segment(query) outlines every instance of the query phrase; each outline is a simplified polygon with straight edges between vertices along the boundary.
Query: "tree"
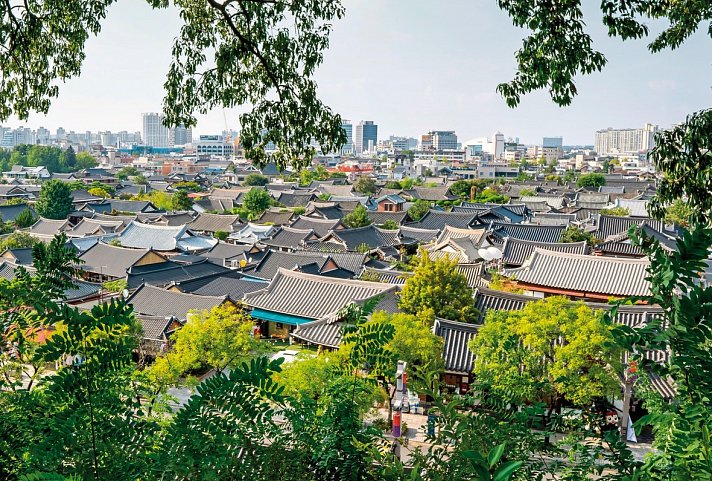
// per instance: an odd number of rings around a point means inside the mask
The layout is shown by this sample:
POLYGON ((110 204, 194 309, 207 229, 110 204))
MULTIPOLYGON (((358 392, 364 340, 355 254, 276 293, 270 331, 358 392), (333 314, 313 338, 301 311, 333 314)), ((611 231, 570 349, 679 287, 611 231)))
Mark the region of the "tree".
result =
POLYGON ((579 177, 577 181, 577 187, 593 187, 597 188, 606 185, 606 180, 604 175, 599 173, 591 173, 587 174, 584 174, 579 177))
POLYGON ((19 228, 25 228, 29 227, 34 224, 37 220, 30 209, 25 209, 18 214, 15 220, 15 225, 19 228))
POLYGON ((355 228, 364 227, 370 225, 371 221, 368 215, 368 210, 360 203, 353 211, 346 215, 342 219, 342 224, 348 228, 355 228))
POLYGON ((599 239, 597 239, 593 233, 587 232, 580 228, 579 227, 570 225, 562 232, 560 242, 565 243, 570 243, 586 241, 589 245, 594 246, 601 242, 599 239))
POLYGON ((393 220, 389 219, 388 219, 379 227, 385 230, 398 230, 400 227, 398 223, 393 220))
POLYGON ((188 195, 188 193, 184 190, 176 190, 172 196, 172 200, 171 205, 173 210, 178 211, 185 211, 190 210, 193 204, 192 199, 188 195))
POLYGON ((377 191, 377 187, 374 179, 368 176, 362 176, 364 175, 358 177, 354 183, 354 191, 365 194, 373 194, 377 191))
POLYGON ((433 261, 426 250, 422 249, 412 276, 408 277, 401 292, 399 306, 405 313, 416 314, 431 308, 435 316, 447 319, 465 322, 473 322, 477 317, 477 311, 474 306, 473 292, 467 284, 467 278, 458 271, 456 262, 443 257, 433 261))
POLYGON ((222 231, 217 231, 213 233, 213 237, 221 241, 225 241, 229 235, 228 232, 222 231))
POLYGON ((60 156, 59 161, 63 171, 70 171, 74 169, 77 161, 76 155, 71 145, 64 150, 60 156))
POLYGON ((414 221, 418 221, 429 212, 431 206, 429 202, 418 198, 408 210, 408 216, 414 221))
POLYGON ((95 187, 87 190, 88 193, 94 196, 104 198, 109 198, 110 194, 105 190, 99 187, 95 187))
POLYGON ((269 182, 269 178, 263 175, 256 173, 251 173, 246 176, 243 182, 243 185, 248 186, 266 186, 269 182))
POLYGON ((273 199, 266 190, 258 188, 253 188, 244 195, 243 206, 245 208, 254 216, 258 216, 272 205, 273 199))
POLYGON ((541 402, 547 404, 549 417, 566 400, 581 408, 588 408, 594 399, 620 393, 620 350, 611 348, 614 344, 610 327, 603 322, 601 314, 588 307, 581 302, 575 303, 563 297, 551 297, 544 300, 529 302, 519 311, 488 311, 486 319, 470 346, 476 358, 474 372, 479 382, 497 392, 505 394, 517 404, 541 402))
POLYGON ((391 189, 397 189, 399 190, 403 188, 400 182, 393 180, 392 180, 385 183, 384 188, 391 189))
POLYGON ((0 239, 0 253, 8 249, 22 248, 33 247, 37 243, 37 239, 33 237, 28 233, 23 231, 15 231, 7 237, 3 239, 0 239))
POLYGON ((39 198, 35 206, 35 210, 40 216, 50 219, 66 219, 72 210, 73 206, 71 191, 68 185, 61 181, 52 179, 44 184, 41 189, 39 198))
POLYGON ((244 306, 225 303, 206 311, 192 313, 189 322, 175 333, 172 339, 172 347, 166 354, 157 358, 155 363, 149 370, 148 374, 157 386, 168 386, 177 385, 182 377, 188 373, 203 373, 210 369, 221 371, 229 367, 235 367, 264 351, 263 343, 251 336, 253 321, 245 311, 244 306))
POLYGON ((681 199, 676 199, 666 210, 664 220, 667 224, 676 224, 684 228, 690 228, 690 220, 694 214, 694 210, 690 207, 681 199))
POLYGON ((519 194, 523 197, 526 196, 536 196, 537 194, 536 190, 532 189, 522 189, 519 194))
POLYGON ((140 174, 131 177, 132 182, 133 182, 138 185, 147 185, 149 184, 148 180, 144 175, 140 174))
POLYGON ((600 214, 604 215, 615 216, 625 217, 630 215, 630 209, 623 207, 613 207, 611 208, 601 209, 600 214))
POLYGON ((180 190, 188 192, 199 192, 203 190, 200 184, 194 181, 182 181, 175 184, 174 187, 175 190, 180 190))
POLYGON ((119 170, 115 175, 117 179, 124 181, 128 179, 129 177, 133 177, 139 175, 139 171, 135 167, 131 166, 127 166, 119 170))

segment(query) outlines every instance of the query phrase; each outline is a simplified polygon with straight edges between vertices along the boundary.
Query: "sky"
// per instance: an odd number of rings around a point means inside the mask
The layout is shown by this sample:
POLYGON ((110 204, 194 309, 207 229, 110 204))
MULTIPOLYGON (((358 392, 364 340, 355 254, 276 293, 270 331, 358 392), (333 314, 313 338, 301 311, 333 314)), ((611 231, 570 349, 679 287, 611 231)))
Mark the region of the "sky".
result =
MULTIPOLYGON (((608 37, 595 8, 598 2, 582 2, 592 9, 584 12, 597 48, 609 59, 604 71, 577 79, 579 94, 570 106, 561 108, 552 103, 547 92, 541 91, 524 96, 519 108, 508 108, 495 86, 512 78, 516 69, 515 54, 527 32, 513 27, 506 14, 498 9, 495 0, 344 0, 346 17, 335 23, 330 47, 316 76, 320 97, 346 120, 372 120, 379 125, 379 139, 394 135, 417 137, 430 130, 455 130, 461 141, 489 135, 498 130, 527 144, 538 144, 544 136, 563 136, 565 144, 592 144, 597 129, 640 127, 647 122, 666 127, 683 120, 688 113, 712 106, 712 39, 699 32, 677 51, 652 54, 646 50, 646 40, 622 42, 608 37)), ((59 98, 55 100, 47 116, 32 114, 26 125, 33 128, 44 126, 53 131, 59 126, 76 131, 141 131, 141 112, 160 111, 172 42, 181 27, 177 10, 152 10, 144 0, 122 0, 111 6, 99 37, 88 39, 82 75, 61 86, 59 98)), ((239 129, 238 111, 219 109, 199 118, 195 134, 219 133, 225 129, 239 129)), ((18 119, 10 119, 3 125, 20 126, 18 119)), ((651 31, 659 31, 662 24, 651 24, 651 31)))

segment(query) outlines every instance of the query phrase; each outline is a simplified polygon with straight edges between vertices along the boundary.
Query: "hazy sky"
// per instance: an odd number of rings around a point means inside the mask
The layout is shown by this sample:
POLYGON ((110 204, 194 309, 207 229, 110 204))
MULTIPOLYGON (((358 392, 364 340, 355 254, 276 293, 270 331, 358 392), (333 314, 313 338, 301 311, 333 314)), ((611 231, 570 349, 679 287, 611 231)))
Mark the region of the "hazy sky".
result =
MULTIPOLYGON (((565 144, 593 143, 594 130, 609 127, 639 127, 648 121, 665 127, 684 119, 686 114, 712 105, 712 41, 700 32, 677 51, 652 55, 645 49, 646 41, 628 42, 607 38, 594 6, 600 2, 590 2, 587 20, 598 46, 610 61, 603 72, 578 79, 579 96, 566 108, 555 107, 545 91, 527 95, 518 109, 509 109, 495 90, 497 84, 510 79, 516 68, 514 52, 519 48, 524 32, 511 26, 508 16, 497 8, 495 0, 345 0, 347 16, 335 25, 330 48, 317 75, 320 94, 326 103, 351 121, 374 120, 379 126, 379 139, 392 134, 415 137, 429 130, 455 130, 462 141, 499 130, 526 143, 540 143, 542 136, 563 135, 565 144)), ((141 130, 141 112, 160 111, 163 96, 162 87, 170 60, 171 43, 181 25, 176 10, 152 10, 144 0, 122 0, 111 6, 101 34, 87 42, 87 56, 81 77, 64 84, 47 117, 32 115, 27 125, 33 128, 44 126, 53 130, 60 125, 69 130, 141 130)), ((226 127, 222 109, 200 118, 196 133, 218 133, 226 127)), ((227 128, 238 129, 237 111, 226 111, 227 128)), ((17 120, 4 123, 19 126, 17 120)))

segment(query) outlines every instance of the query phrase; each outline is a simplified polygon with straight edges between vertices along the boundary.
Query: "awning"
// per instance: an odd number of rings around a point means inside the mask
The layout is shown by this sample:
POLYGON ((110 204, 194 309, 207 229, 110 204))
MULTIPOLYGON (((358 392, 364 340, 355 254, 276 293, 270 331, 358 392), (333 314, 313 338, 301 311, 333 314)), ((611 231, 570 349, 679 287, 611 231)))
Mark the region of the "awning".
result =
POLYGON ((314 321, 315 319, 274 312, 256 308, 255 307, 251 313, 252 317, 257 319, 297 326, 298 325, 314 321))

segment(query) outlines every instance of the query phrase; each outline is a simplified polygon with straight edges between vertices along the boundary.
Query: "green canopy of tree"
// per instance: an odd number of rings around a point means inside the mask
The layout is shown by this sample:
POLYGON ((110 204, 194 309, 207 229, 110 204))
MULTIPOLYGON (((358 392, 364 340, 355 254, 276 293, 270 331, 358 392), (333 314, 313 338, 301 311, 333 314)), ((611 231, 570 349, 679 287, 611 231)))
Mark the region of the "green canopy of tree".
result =
POLYGON ((544 300, 529 302, 519 311, 488 311, 485 322, 471 343, 471 348, 476 357, 474 372, 479 382, 485 383, 489 388, 512 395, 521 402, 544 402, 552 409, 560 406, 565 399, 582 408, 589 408, 593 399, 620 393, 619 379, 621 350, 612 348, 614 344, 611 330, 602 320, 602 315, 580 302, 575 303, 563 297, 551 297, 544 300))
POLYGON ((139 170, 132 166, 128 166, 120 169, 116 174, 116 178, 123 181, 135 176, 139 175, 139 170))
POLYGON ((19 228, 26 228, 32 226, 37 220, 30 209, 25 209, 18 214, 15 220, 15 225, 19 228))
POLYGON ((368 215, 368 211, 363 205, 359 203, 353 211, 346 215, 342 218, 341 223, 348 228, 354 228, 363 227, 367 226, 371 224, 371 220, 368 215))
POLYGON ((229 233, 224 231, 217 231, 213 233, 213 237, 217 239, 222 241, 226 240, 229 235, 229 233))
POLYGON ((377 190, 376 183, 374 179, 368 176, 359 176, 354 183, 354 187, 353 187, 355 191, 364 194, 375 194, 377 190))
POLYGON ((400 227, 398 223, 393 220, 389 219, 388 218, 381 226, 380 224, 380 228, 387 230, 398 230, 400 227))
POLYGON ((190 210, 193 204, 192 199, 188 195, 187 191, 183 190, 177 190, 172 194, 171 204, 172 210, 179 211, 186 211, 190 210))
POLYGON ((431 308, 435 316, 451 320, 466 322, 473 322, 479 317, 474 305, 473 292, 467 284, 467 278, 459 272, 456 262, 444 257, 434 260, 430 258, 427 251, 421 249, 413 275, 407 278, 400 296, 399 306, 405 313, 418 314, 431 308))
POLYGON ((392 180, 385 183, 384 188, 391 189, 399 189, 399 190, 403 188, 400 182, 398 181, 392 180))
POLYGON ((599 173, 590 173, 588 174, 584 174, 580 176, 577 181, 577 187, 600 187, 606 185, 606 180, 604 175, 599 173))
POLYGON ((419 221, 422 217, 428 213, 431 207, 430 202, 418 198, 408 210, 408 216, 414 221, 419 221))
POLYGON ((274 200, 266 190, 258 188, 253 188, 244 195, 243 206, 246 209, 254 216, 258 216, 272 205, 274 200))
POLYGON ((247 175, 243 181, 243 185, 248 186, 266 186, 269 182, 269 178, 261 174, 256 173, 252 173, 247 175))
POLYGON ((28 233, 23 231, 15 231, 8 236, 0 240, 0 252, 10 249, 33 247, 38 241, 28 233))
POLYGON ((560 242, 565 243, 570 243, 586 241, 589 245, 594 246, 601 242, 599 239, 597 239, 593 233, 585 231, 579 227, 570 225, 562 232, 560 242))
POLYGON ((601 209, 600 213, 604 215, 615 216, 625 217, 630 215, 630 209, 623 207, 613 207, 611 208, 601 209))
POLYGON ((175 190, 182 190, 188 192, 199 192, 203 190, 200 184, 194 181, 182 181, 177 183, 173 186, 175 190))
POLYGON ((88 193, 94 196, 104 198, 108 198, 112 196, 107 191, 102 188, 98 187, 94 187, 87 190, 88 193))
POLYGON ((42 185, 39 198, 35 206, 36 212, 42 217, 50 219, 66 219, 73 208, 73 201, 70 187, 64 182, 57 180, 50 180, 42 185))
POLYGON ((690 207, 681 199, 676 199, 665 211, 664 221, 668 224, 676 224, 684 228, 690 228, 690 220, 694 214, 694 210, 690 207))

